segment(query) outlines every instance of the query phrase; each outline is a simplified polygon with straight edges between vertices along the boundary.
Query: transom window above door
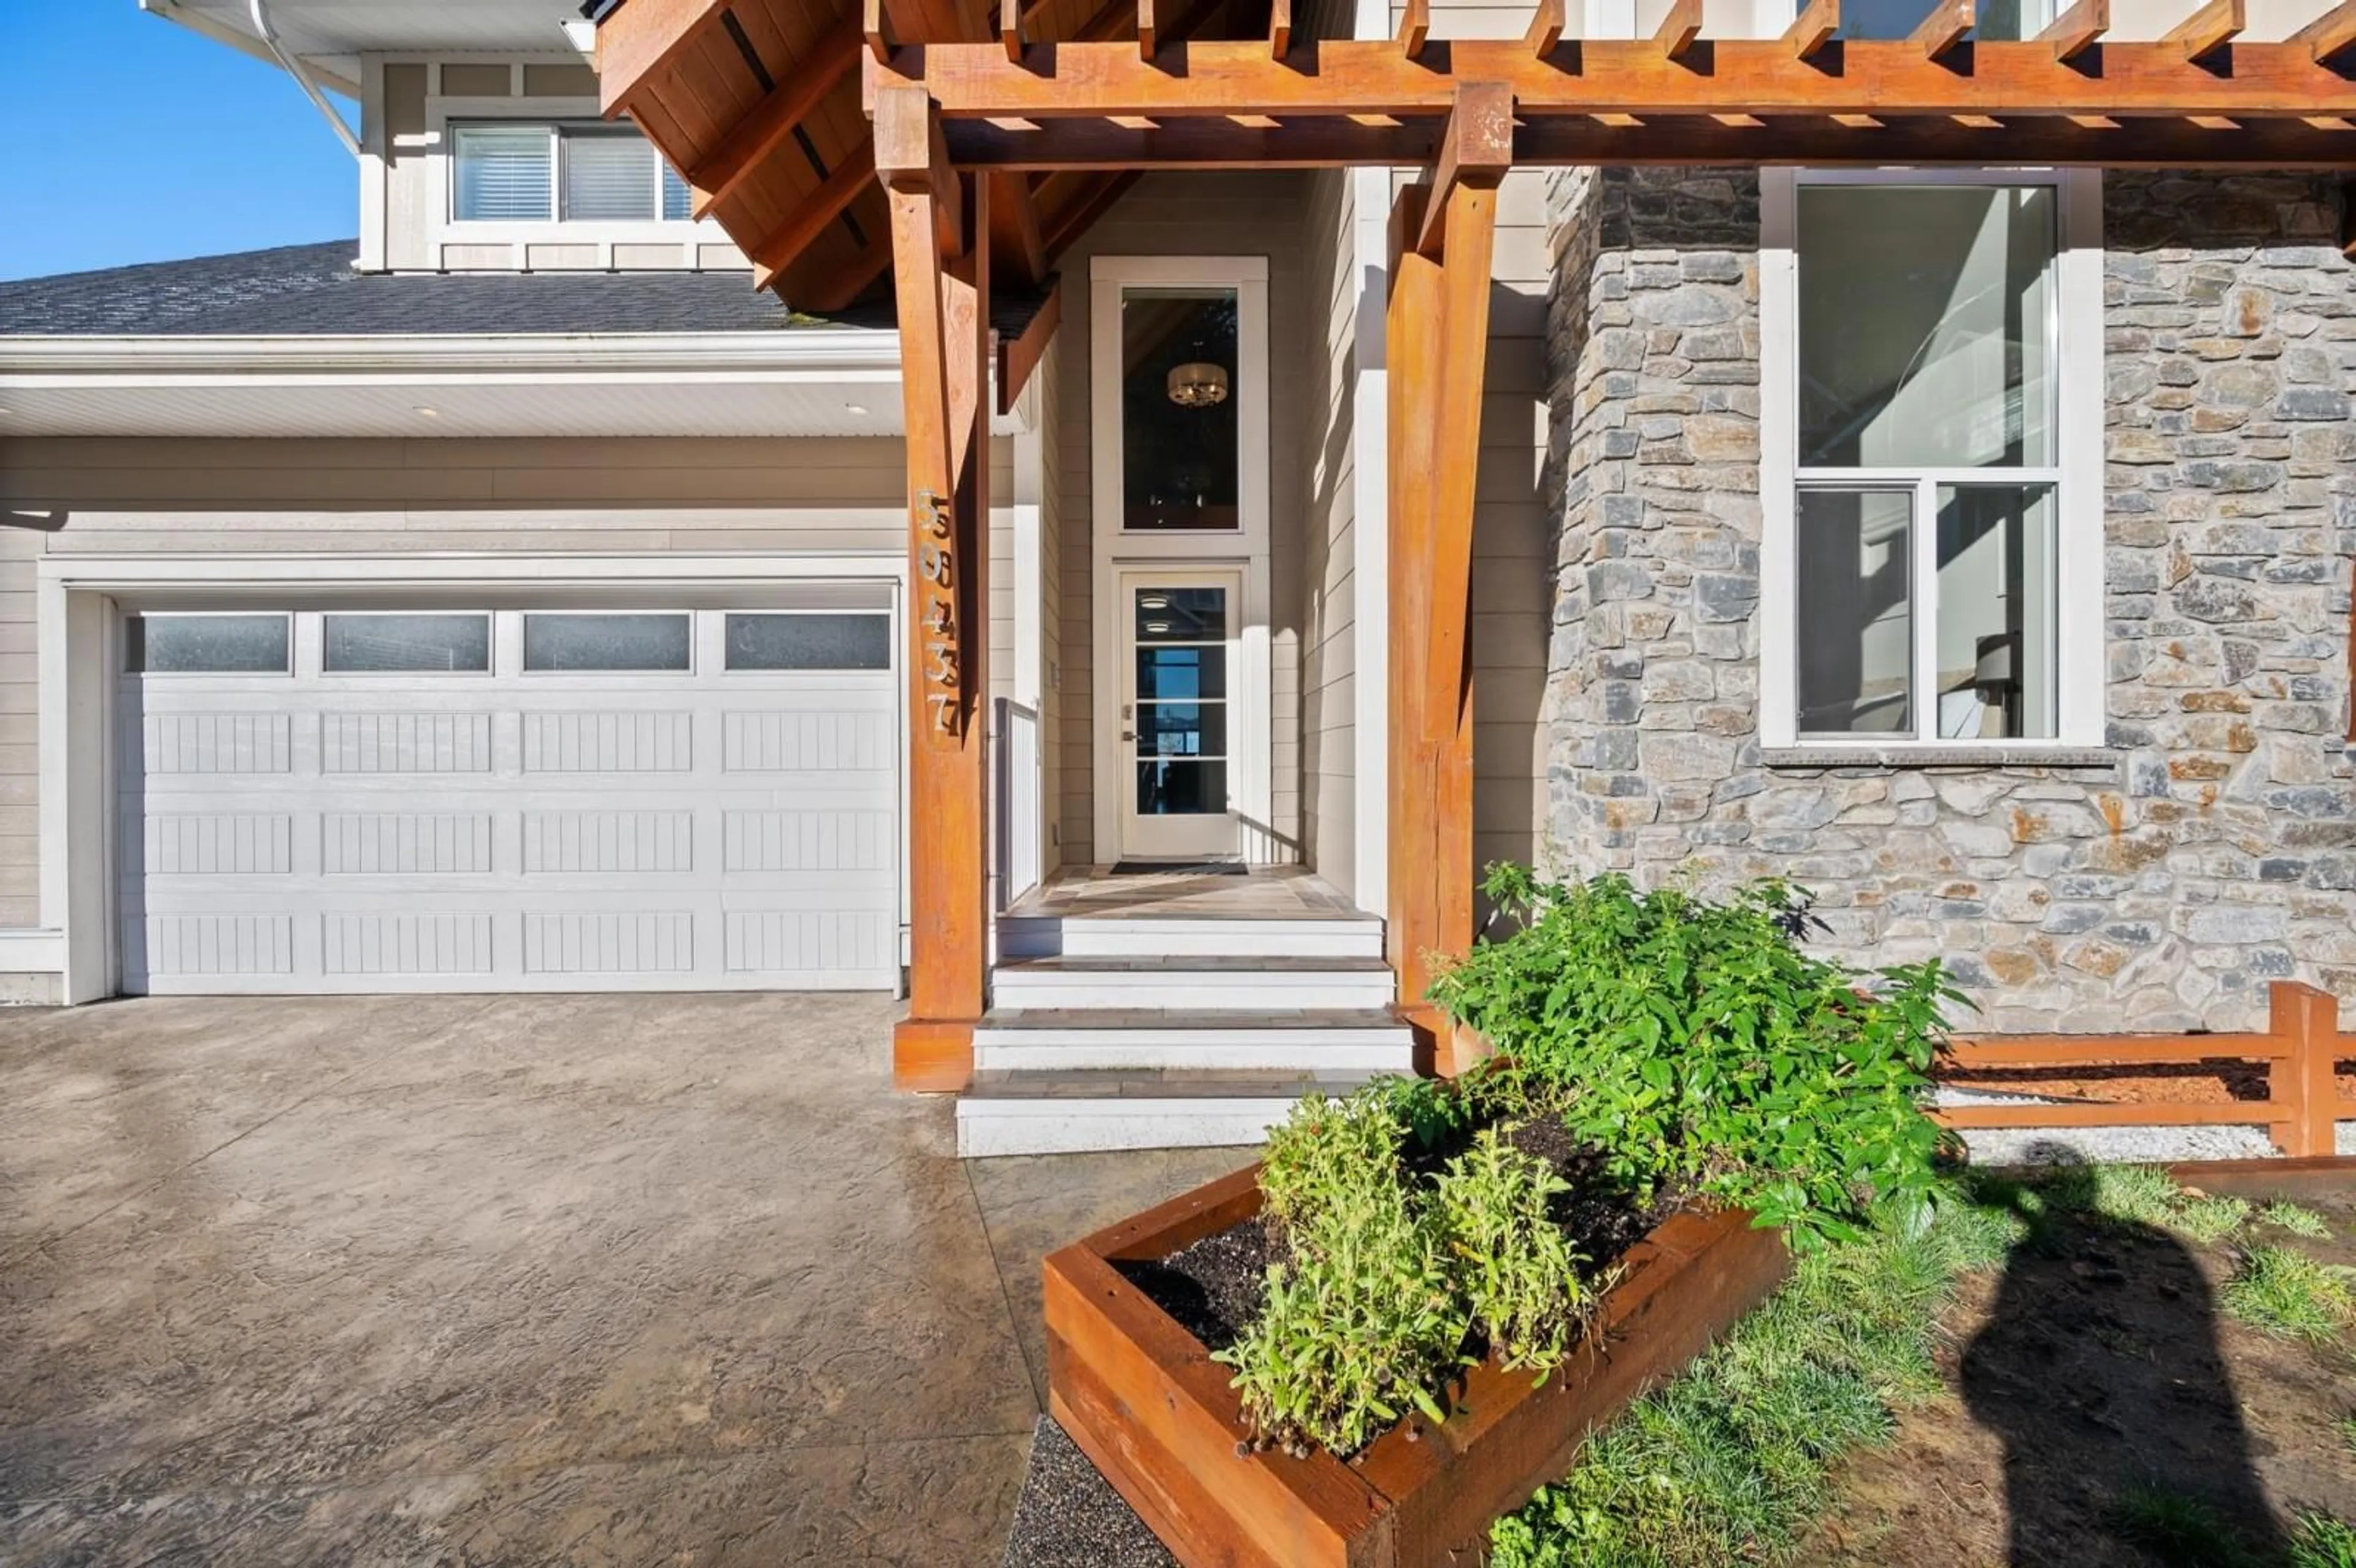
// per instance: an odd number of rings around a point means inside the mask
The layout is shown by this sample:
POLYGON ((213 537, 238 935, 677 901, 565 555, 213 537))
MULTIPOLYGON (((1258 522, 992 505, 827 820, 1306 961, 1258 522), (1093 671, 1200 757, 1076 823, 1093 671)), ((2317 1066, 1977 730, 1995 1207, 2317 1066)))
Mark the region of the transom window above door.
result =
POLYGON ((1763 478, 1769 486, 1762 731, 1768 744, 2088 742, 2100 739, 2100 293, 2098 248, 2072 228, 2072 176, 1819 174, 1776 171, 1767 182, 1769 250, 1762 267, 1763 478))
POLYGON ((1242 528, 1239 423, 1239 301, 1234 288, 1130 285, 1120 292, 1122 526, 1123 531, 1237 531, 1242 528))

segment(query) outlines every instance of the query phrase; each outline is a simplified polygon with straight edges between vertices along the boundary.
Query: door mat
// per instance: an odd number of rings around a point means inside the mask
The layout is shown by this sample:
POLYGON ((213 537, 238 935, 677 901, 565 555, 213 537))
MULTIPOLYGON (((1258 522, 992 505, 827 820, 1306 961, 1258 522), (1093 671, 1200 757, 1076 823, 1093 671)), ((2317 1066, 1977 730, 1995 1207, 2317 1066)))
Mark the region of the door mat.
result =
POLYGON ((1247 876, 1249 868, 1240 862, 1225 860, 1173 861, 1124 859, 1114 864, 1108 874, 1114 876, 1172 875, 1247 876))
POLYGON ((1003 1563, 1006 1568, 1179 1568, 1178 1563, 1053 1419, 1043 1415, 1038 1422, 1027 1471, 1003 1563))

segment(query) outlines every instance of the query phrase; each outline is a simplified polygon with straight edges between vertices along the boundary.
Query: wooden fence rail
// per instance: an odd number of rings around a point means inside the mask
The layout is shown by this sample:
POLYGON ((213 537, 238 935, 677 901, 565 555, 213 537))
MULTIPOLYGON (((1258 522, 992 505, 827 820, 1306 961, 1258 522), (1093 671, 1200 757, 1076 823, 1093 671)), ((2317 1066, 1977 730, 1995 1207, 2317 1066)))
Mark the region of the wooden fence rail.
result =
POLYGON ((2265 1062, 2268 1093, 2265 1101, 2096 1103, 1946 1105, 1933 1112, 1936 1120, 1955 1129, 2094 1127, 2117 1125, 2265 1125, 2284 1154, 2294 1157, 2329 1156, 2335 1152, 2335 1123, 2356 1118, 2356 1101, 2340 1094, 2334 1064, 2356 1056, 2356 1036, 2339 1032, 2337 997, 2304 983, 2279 981, 2271 986, 2269 1027, 2265 1032, 2156 1035, 2063 1035, 1958 1038, 1951 1041, 1939 1064, 1941 1073, 2051 1069, 2057 1075, 2080 1071, 2196 1064, 2219 1059, 2265 1062))

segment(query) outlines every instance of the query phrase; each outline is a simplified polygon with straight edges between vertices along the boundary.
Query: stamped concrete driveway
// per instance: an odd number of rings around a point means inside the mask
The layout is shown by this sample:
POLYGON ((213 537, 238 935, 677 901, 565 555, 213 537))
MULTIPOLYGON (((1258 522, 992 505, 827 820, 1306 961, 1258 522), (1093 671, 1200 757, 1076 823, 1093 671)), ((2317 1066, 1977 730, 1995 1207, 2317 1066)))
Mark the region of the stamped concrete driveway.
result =
POLYGON ((129 1001, 71 1012, 0 1014, 0 1563, 271 1564, 995 1563, 1043 1395, 1037 1260, 1050 1246, 1236 1165, 1234 1151, 958 1163, 947 1104, 886 1089, 887 1003, 848 997, 640 997, 129 1001))

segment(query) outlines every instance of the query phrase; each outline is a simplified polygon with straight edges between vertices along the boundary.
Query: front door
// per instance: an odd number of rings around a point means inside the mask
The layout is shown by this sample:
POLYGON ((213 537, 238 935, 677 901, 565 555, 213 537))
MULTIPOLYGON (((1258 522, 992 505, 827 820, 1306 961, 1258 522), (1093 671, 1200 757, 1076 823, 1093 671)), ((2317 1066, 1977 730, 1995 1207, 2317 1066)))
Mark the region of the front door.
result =
POLYGON ((1231 706, 1243 587, 1241 571, 1188 569, 1120 573, 1121 638, 1119 718, 1121 859, 1196 858, 1234 855, 1240 846, 1231 800, 1236 735, 1231 706))

